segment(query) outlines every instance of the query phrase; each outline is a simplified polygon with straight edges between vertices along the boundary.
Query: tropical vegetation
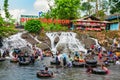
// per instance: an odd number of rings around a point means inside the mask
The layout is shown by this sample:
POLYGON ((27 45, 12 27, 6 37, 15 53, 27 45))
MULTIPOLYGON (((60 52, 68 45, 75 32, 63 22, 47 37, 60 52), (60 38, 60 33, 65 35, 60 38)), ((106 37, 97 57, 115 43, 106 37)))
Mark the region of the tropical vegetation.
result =
POLYGON ((38 20, 30 20, 28 21, 27 21, 24 27, 26 31, 27 30, 28 32, 35 33, 39 33, 41 29, 42 25, 41 27, 41 22, 38 20))
MULTIPOLYGON (((52 5, 48 4, 50 8, 50 10, 41 17, 43 18, 60 19, 67 19, 71 20, 79 18, 85 16, 93 15, 100 18, 102 20, 104 20, 104 17, 109 14, 120 13, 120 0, 54 0, 54 5, 50 6, 52 5), (85 14, 82 14, 83 13, 85 14)), ((39 22, 35 20, 30 20, 32 21, 28 21, 25 25, 25 29, 29 31, 30 32, 38 33, 42 29, 44 29, 46 31, 55 31, 55 30, 57 31, 62 30, 60 31, 65 31, 69 28, 65 28, 64 25, 56 24, 47 24, 39 22)), ((8 1, 10 0, 4 0, 4 7, 3 5, 4 9, 5 15, 6 18, 4 19, 0 16, 0 25, 1 29, 8 28, 10 27, 8 26, 14 26, 13 24, 15 20, 12 19, 8 9, 9 6, 8 1), (5 20, 6 19, 6 22, 5 20)), ((1 30, 2 32, 1 34, 5 33, 3 31, 5 30, 1 30)), ((48 2, 50 1, 52 0, 48 0, 48 2)))

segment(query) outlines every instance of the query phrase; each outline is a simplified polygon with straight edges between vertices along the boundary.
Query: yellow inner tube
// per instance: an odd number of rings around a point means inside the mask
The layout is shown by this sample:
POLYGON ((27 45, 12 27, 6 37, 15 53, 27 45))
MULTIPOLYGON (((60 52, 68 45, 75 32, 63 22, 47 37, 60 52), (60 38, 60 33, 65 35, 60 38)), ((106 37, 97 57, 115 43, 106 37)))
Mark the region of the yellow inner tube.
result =
POLYGON ((120 52, 116 52, 116 56, 119 57, 120 57, 120 52))

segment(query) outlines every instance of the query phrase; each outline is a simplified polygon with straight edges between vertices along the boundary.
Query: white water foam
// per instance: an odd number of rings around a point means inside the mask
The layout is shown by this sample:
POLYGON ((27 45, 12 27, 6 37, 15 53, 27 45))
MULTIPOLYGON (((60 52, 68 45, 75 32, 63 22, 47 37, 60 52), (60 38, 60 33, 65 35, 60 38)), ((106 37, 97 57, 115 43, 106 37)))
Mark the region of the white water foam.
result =
POLYGON ((81 43, 76 37, 76 33, 72 32, 52 32, 54 33, 50 32, 52 33, 46 33, 46 34, 49 38, 51 42, 51 46, 53 54, 56 54, 57 51, 57 47, 61 46, 60 45, 64 46, 64 52, 66 48, 67 49, 68 49, 74 52, 75 51, 81 51, 85 53, 88 51, 83 47, 83 43, 82 45, 81 43), (54 41, 57 36, 59 39, 58 43, 57 43, 55 46, 54 41))
POLYGON ((10 57, 13 58, 12 53, 14 48, 20 48, 24 47, 28 45, 31 47, 32 47, 32 45, 23 39, 21 37, 22 34, 27 32, 20 32, 16 34, 4 39, 3 41, 3 45, 1 49, 0 47, 0 49, 3 55, 3 51, 6 49, 8 49, 10 52, 10 57))

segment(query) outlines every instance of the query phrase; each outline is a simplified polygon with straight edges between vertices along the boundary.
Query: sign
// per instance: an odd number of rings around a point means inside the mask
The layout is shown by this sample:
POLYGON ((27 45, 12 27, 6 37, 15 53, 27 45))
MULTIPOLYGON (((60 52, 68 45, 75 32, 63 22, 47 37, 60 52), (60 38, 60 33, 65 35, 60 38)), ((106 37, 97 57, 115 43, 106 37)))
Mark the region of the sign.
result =
POLYGON ((49 23, 60 24, 70 24, 70 20, 64 20, 56 19, 52 19, 40 18, 27 18, 21 17, 20 20, 20 22, 25 22, 29 20, 34 19, 39 20, 44 23, 48 23, 49 25, 49 23))
POLYGON ((38 16, 34 15, 21 15, 21 18, 38 18, 38 16))
POLYGON ((39 17, 41 17, 43 13, 41 10, 39 13, 39 17))

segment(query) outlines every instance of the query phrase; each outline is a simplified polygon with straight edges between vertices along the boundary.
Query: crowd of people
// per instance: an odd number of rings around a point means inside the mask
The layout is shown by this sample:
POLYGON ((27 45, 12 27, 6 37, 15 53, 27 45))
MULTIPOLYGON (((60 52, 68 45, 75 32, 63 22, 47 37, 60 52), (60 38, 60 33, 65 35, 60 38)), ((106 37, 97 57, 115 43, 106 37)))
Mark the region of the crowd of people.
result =
MULTIPOLYGON (((35 60, 39 58, 40 58, 42 61, 45 54, 46 54, 50 56, 55 59, 56 63, 56 67, 60 66, 65 67, 72 67, 72 63, 73 61, 80 62, 84 62, 85 64, 86 60, 92 60, 90 59, 96 60, 101 67, 101 69, 105 70, 108 74, 109 72, 109 70, 106 65, 109 65, 110 62, 114 63, 112 64, 120 65, 120 59, 119 61, 120 56, 117 56, 115 52, 112 48, 107 51, 105 51, 101 48, 103 47, 98 46, 100 47, 97 46, 97 48, 93 43, 89 49, 87 49, 87 53, 85 55, 83 52, 79 51, 72 52, 74 53, 73 54, 69 53, 63 53, 59 51, 57 52, 55 56, 53 56, 50 50, 47 51, 43 50, 43 51, 39 49, 34 46, 32 46, 33 53, 31 54, 28 53, 30 52, 24 52, 24 53, 18 48, 19 49, 14 49, 13 55, 15 60, 23 61, 24 62, 29 60, 31 64, 32 63, 35 63, 35 60)), ((3 53, 2 55, 0 51, 0 57, 4 57, 9 54, 9 51, 6 49, 3 53)), ((87 68, 86 72, 89 74, 92 73, 93 67, 89 65, 87 68)), ((45 67, 45 71, 49 70, 48 69, 48 67, 45 67)), ((116 44, 115 45, 116 47, 116 44)))

